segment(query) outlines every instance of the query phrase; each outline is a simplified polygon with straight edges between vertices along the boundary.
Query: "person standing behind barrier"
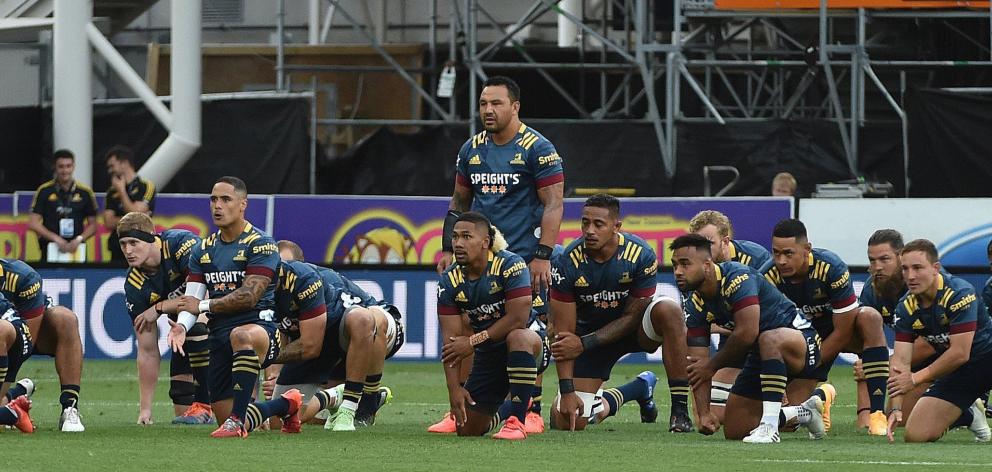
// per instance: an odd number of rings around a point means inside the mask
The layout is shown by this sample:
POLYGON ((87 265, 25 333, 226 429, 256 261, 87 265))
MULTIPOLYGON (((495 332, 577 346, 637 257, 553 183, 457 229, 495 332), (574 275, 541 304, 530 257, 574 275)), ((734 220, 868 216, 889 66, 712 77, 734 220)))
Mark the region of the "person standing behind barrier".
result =
POLYGON ((44 259, 50 262, 62 261, 85 262, 85 253, 77 255, 78 248, 95 233, 96 227, 95 219, 97 208, 95 197, 91 188, 74 180, 75 161, 73 153, 65 148, 54 152, 55 177, 38 187, 33 198, 29 226, 38 236, 40 249, 45 255, 44 259))
POLYGON ((797 181, 791 173, 785 172, 780 172, 773 178, 771 192, 771 196, 795 196, 797 189, 797 181))
POLYGON ((110 261, 124 261, 125 259, 120 247, 117 227, 120 220, 125 214, 132 212, 140 212, 150 216, 154 210, 154 203, 156 195, 156 188, 153 182, 143 179, 137 175, 133 162, 133 153, 130 148, 123 146, 113 146, 105 155, 107 171, 111 179, 111 185, 106 194, 106 199, 103 214, 104 225, 110 232, 108 243, 110 261))

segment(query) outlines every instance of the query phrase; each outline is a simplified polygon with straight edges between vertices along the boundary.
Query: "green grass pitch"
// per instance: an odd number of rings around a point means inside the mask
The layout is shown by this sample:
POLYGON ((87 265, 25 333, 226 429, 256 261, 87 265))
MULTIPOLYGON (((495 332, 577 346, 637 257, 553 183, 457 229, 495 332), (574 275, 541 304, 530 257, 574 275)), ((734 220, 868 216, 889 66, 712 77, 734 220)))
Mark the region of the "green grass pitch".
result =
MULTIPOLYGON (((441 367, 436 363, 388 362, 383 382, 394 389, 395 400, 380 413, 376 426, 353 433, 333 433, 308 424, 299 436, 266 431, 255 432, 246 440, 214 440, 208 437, 213 427, 174 426, 167 395, 168 381, 160 381, 154 408, 155 425, 137 426, 137 382, 134 361, 86 361, 82 383, 81 414, 87 431, 76 435, 57 432, 59 387, 52 360, 44 358, 29 361, 20 373, 35 379, 37 387, 32 415, 39 430, 31 436, 14 431, 0 432, 3 453, 0 471, 103 471, 134 470, 199 472, 208 470, 247 471, 321 470, 332 471, 400 470, 405 471, 489 470, 530 472, 586 470, 603 471, 677 471, 700 470, 724 471, 909 470, 992 470, 992 444, 975 444, 969 431, 952 431, 936 445, 889 444, 882 438, 871 438, 854 430, 854 385, 849 368, 836 367, 831 376, 840 393, 833 415, 834 429, 825 441, 810 442, 804 433, 784 433, 782 443, 775 445, 747 445, 717 436, 705 437, 697 433, 678 435, 667 433, 668 392, 662 377, 655 395, 662 410, 657 424, 640 424, 636 405, 628 404, 617 416, 582 433, 547 432, 518 443, 497 442, 488 438, 462 438, 431 435, 424 430, 448 408, 441 367)), ((646 368, 663 375, 662 365, 619 364, 610 385, 622 383, 646 368)), ((557 385, 552 371, 546 379, 546 385, 557 385)), ((548 405, 556 389, 545 390, 548 405)), ((167 362, 163 362, 162 379, 166 379, 167 362)))

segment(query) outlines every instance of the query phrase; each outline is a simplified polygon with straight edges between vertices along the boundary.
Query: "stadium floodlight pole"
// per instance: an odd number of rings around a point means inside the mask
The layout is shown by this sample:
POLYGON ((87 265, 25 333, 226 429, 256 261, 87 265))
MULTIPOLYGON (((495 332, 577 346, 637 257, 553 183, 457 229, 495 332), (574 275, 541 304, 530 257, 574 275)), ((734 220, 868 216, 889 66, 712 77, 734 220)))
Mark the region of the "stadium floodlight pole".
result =
MULTIPOLYGON (((573 96, 566 90, 546 71, 544 66, 536 61, 526 50, 520 42, 511 36, 509 40, 513 47, 527 62, 525 63, 509 63, 507 64, 479 62, 480 67, 486 67, 486 64, 492 64, 495 68, 501 65, 511 68, 533 68, 555 91, 559 93, 564 100, 584 118, 591 116, 573 96)), ((492 25, 498 32, 507 32, 492 15, 480 5, 477 6, 480 13, 487 18, 492 25)), ((557 63, 560 66, 568 66, 565 64, 557 63)))
MULTIPOLYGON (((635 34, 637 46, 635 52, 643 86, 643 91, 648 102, 647 111, 648 116, 653 126, 661 155, 664 169, 667 177, 675 176, 675 160, 668 145, 668 140, 671 135, 662 129, 662 124, 654 88, 654 70, 652 66, 654 61, 653 57, 647 54, 644 42, 647 34, 646 29, 647 15, 646 0, 636 0, 635 19, 636 23, 635 34)), ((672 69, 666 69, 665 74, 673 74, 672 69)))
POLYGON ((341 16, 350 24, 355 33, 365 37, 369 44, 389 65, 393 67, 401 78, 408 83, 412 90, 417 94, 431 107, 439 113, 443 118, 448 119, 447 111, 439 105, 432 95, 426 92, 417 80, 412 77, 395 59, 392 55, 381 46, 381 42, 377 39, 364 28, 360 26, 352 16, 341 5, 341 0, 329 0, 332 4, 337 6, 341 16))
POLYGON ((330 4, 325 15, 323 25, 320 34, 319 44, 327 43, 327 38, 329 34, 330 29, 332 25, 336 7, 334 4, 330 4))
POLYGON ((201 72, 202 68, 201 49, 201 5, 199 0, 173 0, 171 7, 171 66, 170 77, 172 126, 166 139, 138 171, 143 177, 152 181, 162 188, 172 179, 200 146, 201 142, 201 72))
POLYGON ((285 62, 285 35, 284 31, 285 13, 285 4, 284 0, 277 0, 277 7, 276 23, 277 31, 277 41, 276 68, 276 90, 280 92, 285 92, 285 72, 284 68, 285 62))
POLYGON ((89 22, 86 26, 87 36, 94 49, 101 55, 124 82, 141 100, 163 127, 168 130, 172 130, 172 116, 169 110, 157 96, 154 92, 99 30, 95 25, 89 22))
POLYGON ((309 0, 308 17, 308 43, 311 45, 319 44, 320 22, 320 0, 309 0))
POLYGON ((56 149, 69 149, 74 153, 76 164, 74 179, 87 185, 92 185, 93 162, 92 157, 92 106, 90 49, 86 37, 86 26, 92 17, 92 3, 88 1, 70 0, 55 0, 54 7, 53 62, 53 144, 56 149))
POLYGON ((820 0, 819 21, 819 58, 825 73, 825 79, 827 83, 829 99, 836 113, 837 123, 841 136, 851 176, 857 175, 856 150, 852 148, 851 140, 844 122, 844 115, 838 92, 837 86, 830 62, 828 51, 828 37, 829 33, 828 24, 827 0, 820 0))

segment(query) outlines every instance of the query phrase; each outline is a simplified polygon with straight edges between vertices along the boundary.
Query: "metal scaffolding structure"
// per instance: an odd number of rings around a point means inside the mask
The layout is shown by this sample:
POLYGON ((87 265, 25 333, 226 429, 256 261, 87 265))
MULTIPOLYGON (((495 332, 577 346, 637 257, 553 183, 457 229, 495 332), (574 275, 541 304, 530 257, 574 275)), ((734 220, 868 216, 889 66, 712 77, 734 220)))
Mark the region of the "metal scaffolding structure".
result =
MULTIPOLYGON (((992 24, 987 38, 966 31, 956 21, 992 20, 992 10, 964 9, 869 10, 828 8, 826 0, 820 0, 820 9, 794 10, 729 11, 716 8, 713 0, 657 0, 675 2, 671 30, 656 30, 655 0, 601 0, 596 12, 588 11, 583 0, 577 13, 562 0, 536 0, 510 28, 501 25, 491 10, 498 4, 482 0, 448 0, 447 44, 449 61, 469 70, 468 97, 477 97, 479 81, 498 70, 535 70, 574 112, 573 116, 527 122, 628 122, 653 124, 665 173, 673 177, 676 167, 678 122, 707 122, 720 123, 819 117, 836 123, 852 177, 857 175, 860 129, 869 121, 892 121, 894 113, 902 127, 904 166, 908 166, 907 122, 901 101, 908 74, 930 73, 951 68, 988 68, 992 63, 992 24), (953 57, 924 59, 887 54, 875 59, 868 51, 885 44, 887 29, 874 26, 926 19, 936 21, 987 55, 978 61, 953 57), (540 62, 531 55, 515 35, 550 11, 578 29, 577 53, 582 62, 540 62), (569 71, 598 86, 598 103, 590 106, 561 84, 550 72, 569 71), (495 53, 512 47, 523 60, 515 62, 499 61, 495 53), (480 27, 498 33, 495 41, 480 42, 480 27), (810 92, 825 85, 825 93, 810 92), (615 18, 615 12, 623 12, 623 18, 615 18)), ((388 67, 352 66, 284 66, 282 33, 278 35, 277 83, 283 88, 289 74, 327 69, 359 73, 395 73, 402 77, 426 106, 426 115, 407 120, 317 119, 319 125, 400 125, 469 124, 474 134, 476 127, 474 100, 459 105, 455 99, 438 99, 433 92, 442 66, 436 61, 441 29, 438 0, 430 0, 429 65, 418 70, 404 69, 384 48, 373 31, 384 31, 387 25, 365 25, 338 0, 311 0, 310 8, 328 7, 322 25, 320 11, 310 11, 310 41, 324 42, 334 16, 348 23, 387 62, 388 67), (423 74, 423 87, 414 75, 423 74)), ((277 29, 282 30, 282 0, 277 29)), ((366 10, 364 16, 369 23, 373 16, 366 10)))

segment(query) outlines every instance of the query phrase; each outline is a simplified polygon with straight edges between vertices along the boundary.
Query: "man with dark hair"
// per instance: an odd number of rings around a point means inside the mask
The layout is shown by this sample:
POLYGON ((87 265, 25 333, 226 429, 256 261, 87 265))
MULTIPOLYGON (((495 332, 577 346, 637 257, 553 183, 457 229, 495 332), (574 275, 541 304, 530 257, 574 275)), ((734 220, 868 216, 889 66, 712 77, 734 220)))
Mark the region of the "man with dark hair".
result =
MULTIPOLYGON (((190 231, 179 229, 166 230, 157 235, 151 218, 143 212, 130 212, 123 216, 116 227, 120 249, 129 266, 124 287, 128 314, 131 318, 137 342, 137 362, 139 386, 139 407, 138 424, 152 424, 152 406, 161 357, 158 344, 159 336, 157 321, 163 313, 174 320, 178 312, 179 298, 185 291, 192 250, 201 243, 201 239, 190 231)), ((184 347, 185 355, 173 351, 170 362, 170 384, 169 395, 173 402, 175 414, 172 424, 209 424, 213 422, 208 386, 208 350, 206 318, 203 314, 187 335, 184 347)))
POLYGON ((551 347, 559 377, 559 393, 552 411, 552 425, 558 429, 577 430, 615 415, 625 402, 636 400, 640 406, 641 422, 655 423, 658 413, 653 398, 656 375, 650 371, 642 372, 632 381, 618 388, 600 389, 617 361, 627 353, 654 352, 661 345, 672 401, 669 432, 690 432, 693 428, 688 412, 689 385, 685 370, 685 331, 681 309, 676 301, 664 296, 655 297, 657 264, 654 250, 639 236, 621 231, 619 200, 610 195, 598 194, 586 199, 581 218, 582 237, 572 242, 553 263, 550 317, 553 343, 551 347))
POLYGON ((29 228, 36 233, 45 260, 52 262, 69 259, 73 262, 84 262, 86 258, 85 253, 81 255, 76 254, 78 248, 95 233, 97 206, 95 196, 91 188, 73 179, 75 164, 74 155, 65 148, 54 152, 55 177, 37 188, 32 202, 29 228))
POLYGON ((144 213, 150 216, 154 210, 154 201, 156 193, 154 182, 143 179, 137 175, 133 161, 133 152, 125 146, 113 146, 105 155, 107 171, 111 179, 111 185, 106 194, 105 207, 103 213, 104 225, 111 233, 108 239, 108 246, 112 261, 124 261, 116 229, 121 218, 126 214, 132 212, 144 213))
POLYGON ((85 430, 79 415, 79 401, 83 353, 77 316, 67 307, 56 305, 43 289, 43 280, 40 274, 25 262, 11 259, 0 259, 0 280, 8 281, 0 286, 0 292, 14 307, 14 312, 30 331, 32 350, 19 359, 11 359, 11 367, 0 390, 0 394, 9 387, 5 400, 0 398, 0 403, 13 400, 30 388, 25 387, 24 382, 30 379, 23 379, 12 385, 17 372, 17 366, 33 354, 44 354, 55 358, 55 365, 61 388, 59 400, 62 410, 59 421, 59 429, 64 432, 81 432, 85 430))
MULTIPOLYGON (((886 436, 887 423, 884 411, 885 401, 885 382, 888 376, 888 349, 882 325, 882 316, 873 308, 860 305, 854 291, 847 265, 834 253, 825 249, 813 248, 808 239, 805 225, 797 219, 785 219, 776 224, 772 236, 773 263, 767 264, 763 271, 765 278, 796 304, 799 309, 812 323, 823 342, 821 346, 822 361, 814 376, 795 380, 789 385, 788 398, 803 398, 816 388, 817 382, 826 382, 834 360, 842 352, 857 352, 863 361, 865 381, 867 385, 870 399, 869 435, 886 436)), ((823 398, 827 405, 832 404, 836 392, 831 384, 825 384, 813 392, 823 398)), ((830 428, 829 405, 824 417, 827 430, 830 428)))
MULTIPOLYGON (((457 155, 455 185, 442 235, 443 252, 437 264, 438 273, 442 272, 452 263, 451 230, 459 214, 469 210, 480 212, 497 224, 509 244, 509 250, 522 257, 528 265, 533 292, 534 314, 531 325, 536 329, 543 330, 547 311, 547 290, 550 286, 551 260, 558 237, 563 211, 564 176, 561 158, 552 143, 537 131, 520 122, 520 90, 518 85, 509 77, 493 76, 486 81, 479 98, 479 112, 484 130, 464 143, 457 155)), ((539 433, 545 429, 540 413, 542 392, 539 378, 533 396, 534 400, 527 423, 529 433, 539 433)), ((450 416, 428 429, 433 432, 455 432, 450 416)))
MULTIPOLYGON (((721 212, 713 210, 705 210, 698 213, 689 221, 689 232, 703 236, 711 242, 711 254, 714 262, 719 263, 730 261, 738 262, 758 270, 772 258, 768 250, 756 243, 747 240, 733 239, 733 229, 729 218, 721 212)), ((725 406, 733 383, 740 371, 740 366, 734 366, 721 369, 714 376, 712 381, 711 404, 711 410, 722 422, 725 406)), ((729 332, 715 325, 712 330, 720 335, 718 348, 725 343, 729 332)))
POLYGON ((189 270, 185 295, 179 298, 177 322, 170 320, 169 345, 182 354, 186 335, 193 327, 200 313, 207 313, 209 334, 209 390, 214 414, 221 426, 210 435, 215 438, 244 437, 264 419, 273 416, 284 416, 284 432, 300 432, 299 412, 303 397, 298 390, 291 390, 277 399, 252 405, 252 415, 248 416, 249 406, 260 369, 269 365, 279 353, 274 320, 276 273, 279 263, 278 248, 273 239, 244 219, 249 197, 244 182, 236 177, 222 177, 214 184, 210 197, 210 205, 213 222, 219 229, 193 248, 189 258, 189 270))
POLYGON ((892 406, 888 419, 889 439, 893 441, 893 430, 903 419, 903 397, 918 385, 928 382, 933 383, 906 418, 905 442, 930 442, 938 440, 951 427, 966 426, 974 433, 976 441, 988 442, 992 437, 979 397, 992 387, 992 323, 985 312, 986 308, 972 285, 965 280, 942 272, 936 248, 931 241, 919 239, 905 245, 901 253, 901 268, 910 292, 896 306, 895 319, 896 340, 892 360, 892 370, 888 385, 892 406), (910 371, 916 337, 922 337, 937 351, 938 357, 928 366, 915 372, 910 371))
POLYGON ((718 419, 709 411, 710 383, 715 372, 727 366, 744 365, 733 385, 725 409, 725 438, 742 439, 746 443, 777 443, 779 426, 794 422, 808 427, 812 439, 821 439, 825 434, 822 421, 823 400, 814 395, 799 406, 782 407, 782 399, 789 378, 810 374, 819 361, 819 338, 807 320, 798 313, 794 304, 778 291, 755 270, 736 262, 714 263, 710 254, 710 242, 700 235, 689 234, 677 237, 670 246, 675 277, 679 289, 687 294, 685 303, 689 364, 687 368, 694 395, 702 434, 713 434, 721 427, 718 419), (710 324, 717 324, 731 331, 726 344, 711 358, 709 354, 710 324))
POLYGON ((282 262, 279 267, 276 294, 276 321, 286 341, 273 363, 265 389, 277 395, 295 388, 304 393, 304 401, 315 397, 320 404, 318 408, 306 407, 300 421, 307 421, 320 410, 336 410, 337 414, 325 423, 325 428, 337 431, 354 431, 356 426, 371 426, 380 407, 391 399, 391 390, 381 385, 384 362, 400 349, 405 339, 400 312, 392 305, 376 300, 351 281, 332 270, 293 259, 290 248, 299 246, 292 241, 280 241, 282 262), (328 390, 322 387, 330 381, 341 388, 328 390))
POLYGON ((493 435, 493 439, 520 440, 527 438, 524 422, 535 379, 548 364, 537 359, 544 359, 544 343, 539 335, 526 327, 532 304, 529 271, 522 258, 506 249, 506 242, 485 216, 476 212, 467 212, 460 215, 453 226, 452 241, 456 263, 448 267, 439 277, 437 309, 443 340, 442 359, 449 396, 450 408, 459 436, 481 436, 505 421, 501 429, 493 435), (463 386, 460 382, 460 365, 471 357, 471 373, 463 386), (466 336, 462 329, 462 316, 468 316, 473 334, 466 336), (510 402, 504 402, 509 394, 510 402))

